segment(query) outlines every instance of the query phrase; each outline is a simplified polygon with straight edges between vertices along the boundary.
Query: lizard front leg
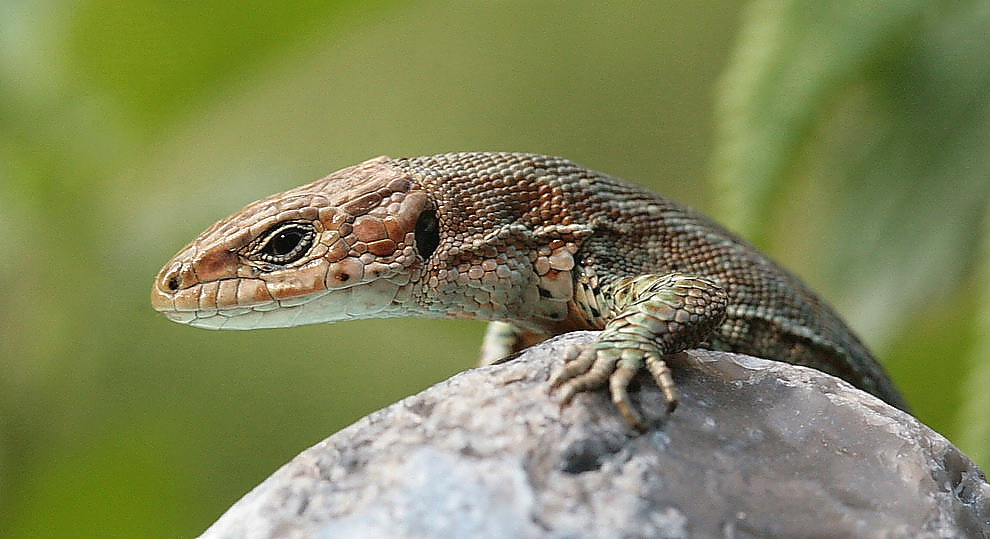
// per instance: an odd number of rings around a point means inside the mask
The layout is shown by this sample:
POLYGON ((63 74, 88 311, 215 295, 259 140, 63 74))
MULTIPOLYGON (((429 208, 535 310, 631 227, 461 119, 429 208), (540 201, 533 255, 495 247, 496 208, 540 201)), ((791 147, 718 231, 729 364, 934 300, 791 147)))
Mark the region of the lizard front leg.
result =
POLYGON ((676 406, 677 398, 674 383, 663 357, 698 345, 711 335, 725 320, 728 298, 724 289, 712 281, 695 275, 672 273, 621 278, 602 284, 597 300, 598 304, 610 304, 609 315, 598 341, 585 349, 572 348, 567 351, 564 366, 552 379, 552 388, 561 392, 562 402, 566 404, 579 392, 597 388, 608 383, 613 401, 627 421, 636 429, 646 430, 641 414, 630 403, 627 388, 633 377, 644 367, 649 371, 662 391, 670 412, 676 406))
POLYGON ((551 335, 524 330, 511 323, 502 321, 494 321, 489 323, 485 334, 480 353, 479 365, 483 366, 502 363, 511 355, 545 340, 551 335))

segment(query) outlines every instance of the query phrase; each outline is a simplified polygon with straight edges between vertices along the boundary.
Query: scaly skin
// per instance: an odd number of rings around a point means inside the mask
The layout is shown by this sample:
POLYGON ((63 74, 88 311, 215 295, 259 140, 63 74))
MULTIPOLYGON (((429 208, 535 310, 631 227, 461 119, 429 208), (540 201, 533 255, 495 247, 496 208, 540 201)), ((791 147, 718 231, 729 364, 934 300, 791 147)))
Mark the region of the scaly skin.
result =
POLYGON ((568 351, 565 366, 551 381, 566 403, 577 393, 608 384, 615 404, 633 427, 646 428, 643 419, 630 402, 625 388, 639 369, 649 370, 673 410, 677 395, 663 356, 700 345, 813 367, 840 377, 904 410, 906 404, 884 371, 842 321, 797 278, 705 216, 625 182, 554 157, 504 153, 461 153, 404 159, 376 158, 311 183, 254 203, 211 227, 176 255, 161 271, 152 292, 152 305, 174 321, 215 329, 278 327, 361 318, 434 317, 489 320, 495 322, 487 335, 482 357, 489 362, 557 334, 580 329, 603 329, 594 347, 568 351))

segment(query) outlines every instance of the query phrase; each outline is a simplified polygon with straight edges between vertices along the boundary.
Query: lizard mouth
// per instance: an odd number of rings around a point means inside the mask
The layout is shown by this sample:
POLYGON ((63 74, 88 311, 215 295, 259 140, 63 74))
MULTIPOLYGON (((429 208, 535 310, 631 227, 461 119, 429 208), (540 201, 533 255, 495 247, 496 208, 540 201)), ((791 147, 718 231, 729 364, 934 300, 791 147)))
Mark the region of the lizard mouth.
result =
POLYGON ((332 289, 315 290, 285 299, 273 299, 267 290, 267 283, 260 279, 245 279, 241 278, 194 285, 175 292, 166 291, 157 286, 152 289, 151 300, 153 307, 172 321, 208 329, 252 329, 286 327, 315 323, 388 316, 388 309, 399 306, 397 302, 403 286, 386 279, 351 284, 332 289))
POLYGON ((198 283, 182 288, 176 283, 176 278, 163 272, 151 292, 151 301, 153 308, 173 321, 200 327, 219 329, 226 326, 228 320, 246 316, 245 321, 255 318, 259 314, 281 308, 280 302, 276 301, 267 290, 266 283, 259 279, 226 279, 203 283, 198 283))

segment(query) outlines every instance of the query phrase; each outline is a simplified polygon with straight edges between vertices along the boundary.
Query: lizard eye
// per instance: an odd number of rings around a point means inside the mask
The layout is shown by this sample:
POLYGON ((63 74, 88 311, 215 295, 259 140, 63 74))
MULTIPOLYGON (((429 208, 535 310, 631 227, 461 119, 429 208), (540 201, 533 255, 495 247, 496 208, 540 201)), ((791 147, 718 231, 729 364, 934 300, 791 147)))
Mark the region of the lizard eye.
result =
POLYGON ((315 237, 315 231, 309 223, 291 222, 275 225, 263 235, 259 246, 255 252, 260 259, 274 264, 286 264, 297 261, 305 255, 313 244, 315 237))
POLYGON ((432 210, 425 210, 420 214, 415 226, 415 242, 418 253, 424 261, 430 257, 438 247, 440 242, 439 227, 436 211, 432 210))

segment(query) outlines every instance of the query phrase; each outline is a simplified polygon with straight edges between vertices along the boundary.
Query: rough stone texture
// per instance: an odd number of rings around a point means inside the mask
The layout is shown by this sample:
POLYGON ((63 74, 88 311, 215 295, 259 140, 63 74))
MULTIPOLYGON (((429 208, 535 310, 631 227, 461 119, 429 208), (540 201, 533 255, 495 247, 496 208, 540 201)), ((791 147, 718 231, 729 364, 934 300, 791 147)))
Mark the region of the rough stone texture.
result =
POLYGON ((981 471, 943 437, 903 413, 837 379, 809 369, 732 354, 692 351, 672 359, 682 402, 674 414, 665 421, 659 392, 652 383, 640 384, 633 397, 656 427, 643 434, 632 433, 602 391, 579 396, 563 410, 547 390, 550 368, 558 368, 564 345, 589 342, 595 334, 581 331, 554 339, 505 364, 471 370, 368 416, 300 454, 229 509, 202 537, 473 537, 990 537, 990 487, 981 471))

